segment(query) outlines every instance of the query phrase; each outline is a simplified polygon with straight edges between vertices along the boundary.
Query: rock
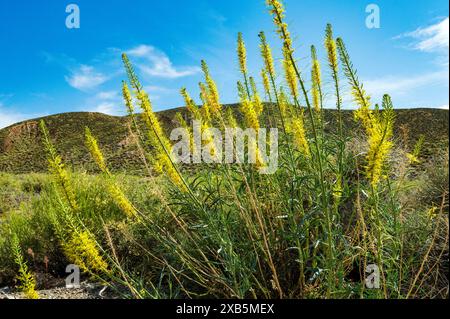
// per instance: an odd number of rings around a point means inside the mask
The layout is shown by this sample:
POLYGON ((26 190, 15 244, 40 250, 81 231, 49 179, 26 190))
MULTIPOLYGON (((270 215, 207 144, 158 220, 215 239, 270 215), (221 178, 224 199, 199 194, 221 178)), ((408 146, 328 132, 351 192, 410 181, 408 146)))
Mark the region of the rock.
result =
POLYGON ((15 299, 12 293, 12 289, 9 287, 3 287, 5 288, 0 288, 0 299, 15 299))

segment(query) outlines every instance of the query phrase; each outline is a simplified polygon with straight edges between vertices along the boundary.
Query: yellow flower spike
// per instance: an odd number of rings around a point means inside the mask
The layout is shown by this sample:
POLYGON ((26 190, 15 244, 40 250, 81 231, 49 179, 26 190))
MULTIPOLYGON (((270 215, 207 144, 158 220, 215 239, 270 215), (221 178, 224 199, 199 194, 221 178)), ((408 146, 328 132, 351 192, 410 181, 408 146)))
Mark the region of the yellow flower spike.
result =
POLYGON ((253 77, 250 77, 250 83, 253 97, 253 103, 254 109, 257 114, 258 117, 262 114, 263 110, 263 105, 257 89, 256 84, 253 77))
POLYGON ((160 173, 164 172, 175 185, 182 191, 187 191, 187 188, 183 180, 175 166, 171 158, 171 154, 172 148, 170 142, 166 136, 158 119, 155 113, 153 112, 151 103, 147 93, 143 89, 126 54, 123 54, 122 57, 131 86, 135 89, 136 97, 143 112, 144 121, 147 128, 149 141, 153 148, 154 157, 152 163, 155 170, 160 173))
POLYGON ((252 143, 252 148, 255 152, 256 159, 255 166, 258 170, 259 169, 267 167, 267 163, 264 160, 262 156, 261 151, 258 146, 256 142, 256 141, 253 140, 252 143))
POLYGON ((181 126, 182 127, 188 130, 190 130, 190 126, 187 124, 186 120, 185 120, 180 112, 178 112, 175 114, 175 118, 176 120, 181 126))
POLYGON ((427 212, 427 217, 431 220, 433 220, 438 214, 438 208, 434 206, 430 208, 427 212))
POLYGON ((248 126, 258 131, 260 127, 258 117, 254 109, 252 104, 252 102, 246 99, 241 101, 241 110, 244 115, 244 117, 248 126))
POLYGON ((247 126, 252 128, 258 131, 260 127, 258 116, 251 101, 248 98, 245 92, 245 90, 241 82, 238 81, 238 90, 240 98, 240 108, 242 113, 243 113, 245 121, 247 126))
POLYGON ((159 137, 164 143, 168 145, 168 141, 164 134, 160 123, 158 119, 152 109, 152 106, 147 93, 142 90, 137 95, 138 100, 140 101, 140 105, 144 113, 144 118, 146 122, 147 126, 150 131, 153 131, 156 136, 154 137, 159 137))
POLYGON ((184 100, 185 104, 185 105, 188 110, 192 115, 194 119, 200 119, 201 117, 199 113, 199 110, 197 106, 193 100, 190 96, 186 89, 187 88, 182 88, 180 92, 184 100))
POLYGON ((316 50, 314 46, 311 46, 312 70, 311 68, 312 90, 312 95, 313 105, 314 109, 317 113, 320 112, 322 107, 321 102, 321 73, 320 64, 318 60, 316 50))
POLYGON ((294 144, 299 151, 303 153, 306 157, 310 157, 310 150, 308 142, 306 138, 306 134, 304 126, 303 113, 303 111, 299 116, 295 116, 292 121, 292 135, 293 133, 294 144))
POLYGON ((166 173, 169 178, 180 190, 185 191, 186 187, 183 182, 179 174, 175 168, 170 157, 172 148, 170 143, 166 136, 158 119, 152 108, 148 95, 145 91, 141 90, 137 95, 138 100, 140 101, 140 105, 144 113, 144 120, 149 131, 148 135, 150 143, 154 148, 155 157, 153 163, 155 170, 159 173, 166 173))
POLYGON ((239 62, 239 66, 241 71, 243 75, 247 74, 246 55, 246 51, 245 44, 243 40, 243 37, 241 32, 239 32, 238 35, 238 45, 237 50, 239 62))
MULTIPOLYGON (((91 155, 98 166, 104 174, 111 178, 112 176, 109 171, 107 167, 106 162, 95 138, 87 126, 85 129, 85 141, 86 145, 89 150, 91 155)), ((123 211, 127 217, 133 217, 137 214, 135 209, 126 197, 122 191, 113 180, 110 180, 108 184, 108 189, 109 193, 115 202, 119 207, 123 211)))
POLYGON ((33 274, 29 271, 28 266, 26 262, 23 257, 19 242, 19 240, 16 235, 12 235, 12 248, 14 256, 14 262, 18 265, 19 269, 18 275, 16 277, 19 283, 18 289, 19 288, 27 299, 39 299, 39 295, 36 291, 36 280, 33 274))
POLYGON ((418 164, 422 161, 419 160, 419 156, 423 146, 423 144, 425 140, 425 137, 422 133, 419 138, 415 145, 412 153, 407 153, 406 156, 408 157, 410 164, 418 164))
POLYGON ((233 128, 237 128, 238 126, 236 119, 233 113, 233 111, 231 107, 228 107, 226 111, 226 122, 228 127, 233 128))
POLYGON ((39 299, 39 295, 36 290, 36 280, 33 274, 29 272, 22 272, 22 270, 16 278, 21 284, 18 287, 23 293, 26 299, 34 300, 39 299))
POLYGON ((217 113, 221 111, 220 99, 218 90, 215 82, 210 75, 208 67, 205 61, 203 59, 201 62, 203 73, 204 71, 205 80, 207 88, 207 94, 208 100, 210 104, 211 112, 214 114, 219 114, 217 113))
POLYGON ((270 89, 270 85, 269 78, 268 78, 266 69, 263 68, 261 71, 261 76, 263 83, 264 88, 266 96, 270 98, 271 96, 270 89))
POLYGON ((409 164, 416 164, 420 163, 420 161, 417 157, 410 153, 407 153, 406 156, 408 158, 409 162, 409 164))
POLYGON ((285 10, 281 2, 277 0, 266 0, 267 5, 271 8, 269 10, 273 17, 273 21, 277 28, 276 30, 280 37, 280 39, 284 41, 284 46, 291 55, 293 52, 292 44, 292 40, 286 24, 284 21, 285 16, 284 14, 285 10))
POLYGON ((111 182, 108 186, 108 189, 109 193, 119 208, 124 212, 127 217, 132 218, 136 217, 136 210, 120 188, 115 184, 111 182))
POLYGON ((338 74, 338 62, 337 49, 336 42, 333 37, 332 27, 331 24, 327 24, 326 30, 325 43, 325 47, 327 52, 328 62, 333 74, 338 74))
POLYGON ((297 78, 294 67, 291 60, 287 49, 284 46, 283 51, 283 68, 284 70, 286 83, 288 84, 290 91, 290 92, 294 99, 298 99, 298 93, 299 95, 298 87, 298 83, 297 78))
POLYGON ((260 42, 260 47, 261 55, 264 61, 266 70, 268 73, 270 77, 275 78, 276 75, 275 70, 274 62, 271 49, 269 45, 266 40, 266 38, 264 32, 260 32, 259 35, 261 43, 260 42))
POLYGON ((97 165, 103 173, 109 174, 109 170, 108 169, 103 155, 98 145, 97 141, 93 136, 89 128, 85 126, 85 143, 92 157, 93 158, 97 165))
POLYGON ((332 188, 333 192, 332 192, 334 200, 334 204, 337 205, 338 205, 341 199, 342 195, 342 178, 339 176, 338 176, 336 181, 332 188))
POLYGON ((349 80, 351 88, 351 92, 353 99, 359 108, 355 113, 355 118, 359 118, 365 123, 364 126, 369 125, 371 115, 370 106, 371 105, 370 96, 366 92, 363 87, 359 82, 358 78, 350 60, 349 56, 344 43, 342 39, 338 38, 336 42, 337 47, 343 66, 344 72, 349 80))
POLYGON ((50 139, 48 130, 43 119, 39 123, 41 131, 43 135, 43 141, 47 154, 47 158, 49 166, 50 171, 56 180, 64 195, 69 205, 73 211, 78 211, 78 205, 75 198, 75 193, 70 181, 69 174, 65 167, 63 161, 50 139))
POLYGON ((131 93, 127 84, 124 80, 122 83, 122 92, 126 107, 127 107, 128 114, 134 114, 134 107, 133 105, 131 93))
POLYGON ((122 55, 122 60, 124 64, 127 74, 128 77, 132 87, 137 91, 138 91, 142 90, 142 86, 139 81, 137 76, 131 63, 128 58, 128 57, 124 52, 122 55))
POLYGON ((370 108, 370 98, 359 81, 356 72, 353 68, 349 55, 342 39, 338 38, 336 42, 341 61, 343 66, 344 72, 349 80, 354 101, 356 102, 359 107, 354 114, 356 119, 360 120, 366 131, 368 139, 368 145, 366 174, 373 188, 377 186, 381 179, 383 166, 392 148, 393 144, 391 140, 393 134, 393 130, 395 115, 391 99, 388 94, 383 97, 383 112, 380 112, 377 106, 373 112, 370 108))
MULTIPOLYGON (((202 135, 205 134, 204 139, 202 142, 202 145, 207 145, 213 142, 213 139, 207 131, 210 126, 211 116, 211 111, 210 102, 208 94, 208 88, 203 83, 199 83, 200 91, 200 97, 202 101, 203 105, 202 106, 202 114, 203 112, 202 120, 202 124, 201 129, 202 135)), ((214 156, 215 152, 215 148, 213 144, 211 147, 211 155, 214 156)))
POLYGON ((209 123, 211 120, 211 109, 210 102, 209 100, 207 87, 203 83, 199 83, 200 93, 200 98, 202 102, 202 106, 201 110, 202 114, 202 120, 205 122, 209 123))
POLYGON ((189 133, 190 145, 190 150, 192 150, 195 148, 194 144, 194 140, 191 127, 187 124, 186 120, 185 120, 180 112, 177 112, 175 116, 176 121, 189 133))
POLYGON ((108 266, 106 262, 100 254, 94 239, 93 239, 91 234, 87 231, 83 231, 79 233, 76 232, 72 233, 71 238, 65 243, 63 243, 63 249, 68 259, 74 264, 80 267, 83 272, 90 272, 100 274, 104 273, 108 273, 108 266))
POLYGON ((368 137, 368 141, 369 149, 367 155, 367 161, 366 174, 373 187, 377 186, 382 176, 382 172, 383 166, 386 161, 390 151, 393 146, 391 139, 393 135, 393 131, 395 116, 393 109, 392 102, 388 95, 384 95, 383 100, 383 111, 382 115, 377 109, 377 113, 371 115, 369 119, 363 119, 367 122, 365 126, 368 137))
POLYGON ((153 169, 154 169, 156 173, 161 174, 163 173, 163 163, 162 165, 161 161, 154 161, 153 165, 153 169))
POLYGON ((282 87, 280 87, 279 94, 279 98, 278 96, 280 106, 281 116, 285 119, 287 118, 289 106, 289 102, 287 97, 282 87))

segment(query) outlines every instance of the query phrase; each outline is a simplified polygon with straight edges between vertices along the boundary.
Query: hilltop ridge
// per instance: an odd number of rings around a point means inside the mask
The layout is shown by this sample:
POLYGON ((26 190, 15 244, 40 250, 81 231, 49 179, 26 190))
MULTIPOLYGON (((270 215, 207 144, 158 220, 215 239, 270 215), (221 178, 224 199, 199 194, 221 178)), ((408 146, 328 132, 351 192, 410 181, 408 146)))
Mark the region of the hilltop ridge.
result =
MULTIPOLYGON (((84 112, 72 112, 53 115, 21 122, 0 130, 0 172, 18 173, 41 172, 48 170, 38 125, 39 120, 44 119, 49 129, 51 137, 66 163, 74 169, 94 170, 95 168, 84 145, 84 127, 88 126, 97 138, 112 169, 116 171, 134 172, 140 168, 139 158, 129 138, 129 118, 125 116, 112 116, 100 113, 84 112)), ((396 138, 406 134, 410 143, 414 143, 420 135, 424 134, 428 149, 448 147, 449 115, 448 110, 432 109, 422 109, 402 109, 396 110, 397 117, 396 126, 396 138)), ((174 120, 176 112, 185 112, 185 108, 176 108, 158 112, 158 116, 164 127, 169 130, 177 124, 174 120)), ((349 130, 353 131, 358 129, 358 125, 353 121, 352 111, 344 111, 344 120, 349 130)), ((334 127, 336 110, 325 110, 325 119, 329 123, 328 128, 334 127)), ((236 104, 227 106, 236 108, 236 104)))

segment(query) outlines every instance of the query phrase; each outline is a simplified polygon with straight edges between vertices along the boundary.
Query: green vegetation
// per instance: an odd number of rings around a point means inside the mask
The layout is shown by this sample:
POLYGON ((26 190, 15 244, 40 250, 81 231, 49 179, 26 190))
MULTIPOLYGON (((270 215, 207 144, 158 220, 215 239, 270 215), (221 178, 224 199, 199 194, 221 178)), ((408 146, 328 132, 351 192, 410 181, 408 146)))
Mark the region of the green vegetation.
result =
POLYGON ((271 104, 264 103, 246 66, 246 53, 243 35, 238 36, 238 58, 243 80, 238 83, 239 107, 223 107, 214 79, 206 63, 202 61, 204 80, 200 85, 201 107, 197 106, 184 88, 181 93, 187 105, 178 116, 174 110, 159 114, 153 112, 150 99, 140 83, 127 56, 122 55, 129 82, 123 82, 122 92, 129 115, 124 119, 95 114, 64 114, 22 124, 2 131, 3 152, 0 158, 3 172, 38 172, 49 166, 50 174, 0 175, 0 198, 4 198, 0 223, 0 282, 9 282, 20 273, 24 292, 35 286, 29 272, 63 275, 66 264, 77 263, 88 278, 107 284, 122 297, 137 298, 448 298, 448 144, 448 111, 426 110, 394 110, 389 94, 384 96, 380 106, 373 105, 358 78, 342 39, 333 37, 331 26, 326 27, 325 45, 337 111, 323 110, 323 81, 316 48, 311 48, 312 60, 311 83, 307 83, 299 69, 281 3, 275 0, 267 0, 283 46, 284 88, 280 88, 272 53, 264 34, 260 32, 264 96, 271 104), (195 119, 202 119, 202 130, 238 126, 255 128, 271 125, 279 128, 279 168, 273 175, 261 175, 257 170, 266 164, 260 159, 254 164, 186 166, 174 164, 167 132, 175 125, 188 125, 195 119), (365 283, 367 265, 376 265, 380 272, 380 289, 368 289, 365 283), (353 113, 342 111, 342 84, 348 82, 357 110, 353 113), (142 113, 136 114, 136 105, 142 113))
MULTIPOLYGON (((84 146, 83 136, 84 126, 90 127, 102 146, 103 153, 107 159, 111 169, 115 172, 141 175, 143 168, 133 144, 130 140, 129 126, 130 122, 128 117, 117 117, 96 113, 67 113, 41 118, 47 123, 54 143, 67 165, 76 171, 85 170, 92 173, 97 171, 95 165, 91 162, 84 146)), ((38 126, 39 118, 31 121, 23 122, 0 130, 0 171, 17 174, 34 173, 45 173, 49 169, 42 147, 41 137, 38 126)), ((448 110, 430 109, 401 109, 396 111, 395 142, 409 148, 413 148, 419 136, 424 135, 426 142, 421 154, 431 158, 432 154, 448 147, 449 121, 449 114, 448 110)), ((174 116, 178 113, 186 115, 187 111, 184 107, 160 112, 157 115, 167 132, 178 124, 174 116)), ((354 120, 352 111, 342 111, 345 133, 357 136, 356 130, 361 130, 354 120)), ((324 128, 328 131, 335 127, 337 120, 337 110, 325 109, 324 113, 325 121, 329 124, 324 128)), ((275 111, 269 111, 274 107, 264 102, 265 114, 271 115, 275 111)), ((237 105, 225 105, 224 108, 233 108, 238 118, 237 105)))

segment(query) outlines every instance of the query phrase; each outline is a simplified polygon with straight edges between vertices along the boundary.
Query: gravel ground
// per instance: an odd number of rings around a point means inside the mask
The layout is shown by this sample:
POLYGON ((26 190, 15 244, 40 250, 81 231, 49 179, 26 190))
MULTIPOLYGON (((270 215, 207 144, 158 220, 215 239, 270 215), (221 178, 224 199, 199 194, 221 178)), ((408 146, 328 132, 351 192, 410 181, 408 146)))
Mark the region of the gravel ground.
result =
MULTIPOLYGON (((43 290, 39 290, 38 292, 40 299, 108 299, 113 298, 108 294, 112 291, 107 287, 90 283, 84 282, 80 284, 80 288, 73 288, 59 287, 43 290)), ((0 299, 24 299, 24 295, 22 293, 14 291, 14 290, 8 287, 3 287, 5 288, 0 288, 0 299)))

